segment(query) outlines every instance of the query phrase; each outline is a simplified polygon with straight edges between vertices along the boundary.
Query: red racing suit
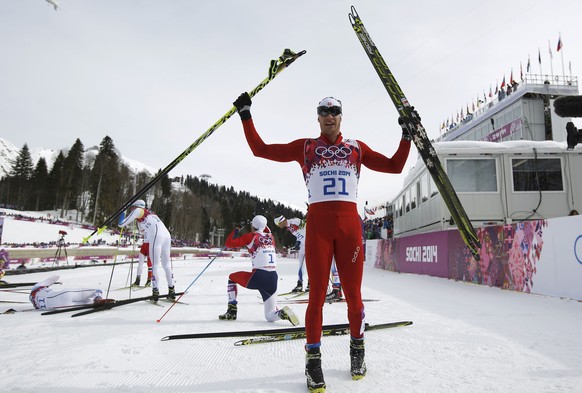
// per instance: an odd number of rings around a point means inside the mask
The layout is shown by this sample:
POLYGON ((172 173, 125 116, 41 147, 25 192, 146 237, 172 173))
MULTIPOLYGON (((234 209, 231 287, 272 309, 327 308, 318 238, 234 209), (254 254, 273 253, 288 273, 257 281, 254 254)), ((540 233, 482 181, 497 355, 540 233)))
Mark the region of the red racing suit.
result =
POLYGON ((308 192, 309 206, 306 228, 306 263, 310 284, 309 301, 305 317, 307 344, 315 344, 320 342, 327 283, 333 256, 335 260, 348 309, 348 318, 351 336, 355 338, 363 338, 364 326, 364 308, 361 295, 361 285, 363 273, 364 250, 362 246, 362 231, 360 219, 357 209, 357 188, 361 165, 376 171, 390 173, 400 173, 405 165, 410 149, 410 142, 402 139, 396 153, 390 158, 369 148, 365 143, 355 140, 347 140, 340 134, 335 143, 331 143, 325 136, 321 135, 315 139, 301 138, 286 144, 265 144, 255 129, 252 119, 242 121, 246 139, 254 155, 260 157, 279 162, 287 162, 296 161, 301 167, 308 192))

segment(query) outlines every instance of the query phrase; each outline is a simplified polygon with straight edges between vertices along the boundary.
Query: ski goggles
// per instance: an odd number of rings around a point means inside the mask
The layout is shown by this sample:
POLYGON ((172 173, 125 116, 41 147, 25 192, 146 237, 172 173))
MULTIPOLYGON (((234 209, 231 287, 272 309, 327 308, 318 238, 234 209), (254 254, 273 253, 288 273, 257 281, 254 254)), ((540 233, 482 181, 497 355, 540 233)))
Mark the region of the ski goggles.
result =
POLYGON ((335 116, 342 114, 342 108, 338 106, 333 106, 327 107, 325 106, 321 106, 317 108, 317 112, 319 116, 325 117, 329 115, 330 114, 335 117, 335 116))

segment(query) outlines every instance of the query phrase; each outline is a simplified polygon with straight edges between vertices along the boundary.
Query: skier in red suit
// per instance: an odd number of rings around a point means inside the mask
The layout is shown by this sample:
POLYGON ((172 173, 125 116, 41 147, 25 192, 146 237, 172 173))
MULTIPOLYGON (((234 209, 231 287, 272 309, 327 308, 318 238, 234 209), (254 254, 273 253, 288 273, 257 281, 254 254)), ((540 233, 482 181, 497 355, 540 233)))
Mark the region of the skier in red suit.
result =
POLYGON ((325 392, 325 384, 321 367, 321 355, 320 351, 323 313, 328 278, 333 256, 336 263, 347 304, 351 338, 350 344, 351 374, 354 380, 363 378, 367 372, 364 357, 364 308, 361 295, 364 253, 360 218, 357 209, 357 189, 361 165, 375 171, 390 173, 401 173, 410 151, 410 138, 405 129, 397 151, 391 158, 375 151, 359 140, 345 139, 340 130, 342 115, 342 106, 340 101, 332 97, 324 98, 317 107, 318 118, 321 134, 315 138, 303 138, 282 144, 265 144, 256 130, 250 113, 251 100, 248 93, 242 93, 234 103, 241 118, 246 139, 255 156, 279 162, 297 162, 301 167, 308 193, 309 209, 306 227, 306 258, 307 270, 310 281, 309 303, 306 311, 305 322, 307 338, 306 349, 306 376, 309 390, 313 392, 325 392))

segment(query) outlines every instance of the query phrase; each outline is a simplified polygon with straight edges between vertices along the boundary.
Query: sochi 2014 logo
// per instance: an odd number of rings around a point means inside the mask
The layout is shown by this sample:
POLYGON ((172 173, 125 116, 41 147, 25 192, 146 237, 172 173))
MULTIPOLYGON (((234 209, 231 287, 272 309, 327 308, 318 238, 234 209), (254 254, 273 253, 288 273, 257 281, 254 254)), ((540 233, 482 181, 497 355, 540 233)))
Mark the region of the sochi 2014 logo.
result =
POLYGON ((582 235, 579 235, 576 239, 574 243, 574 253, 575 257, 578 262, 578 263, 582 264, 582 235))

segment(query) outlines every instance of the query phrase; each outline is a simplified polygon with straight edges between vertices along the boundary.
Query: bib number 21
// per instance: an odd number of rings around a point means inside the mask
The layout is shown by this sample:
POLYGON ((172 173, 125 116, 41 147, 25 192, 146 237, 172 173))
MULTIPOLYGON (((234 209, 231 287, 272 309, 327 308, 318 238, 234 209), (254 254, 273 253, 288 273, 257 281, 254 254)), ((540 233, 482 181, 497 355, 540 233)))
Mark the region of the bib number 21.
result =
POLYGON ((350 195, 346 190, 346 180, 343 178, 339 178, 329 177, 322 179, 324 184, 323 187, 323 191, 324 195, 350 195))

